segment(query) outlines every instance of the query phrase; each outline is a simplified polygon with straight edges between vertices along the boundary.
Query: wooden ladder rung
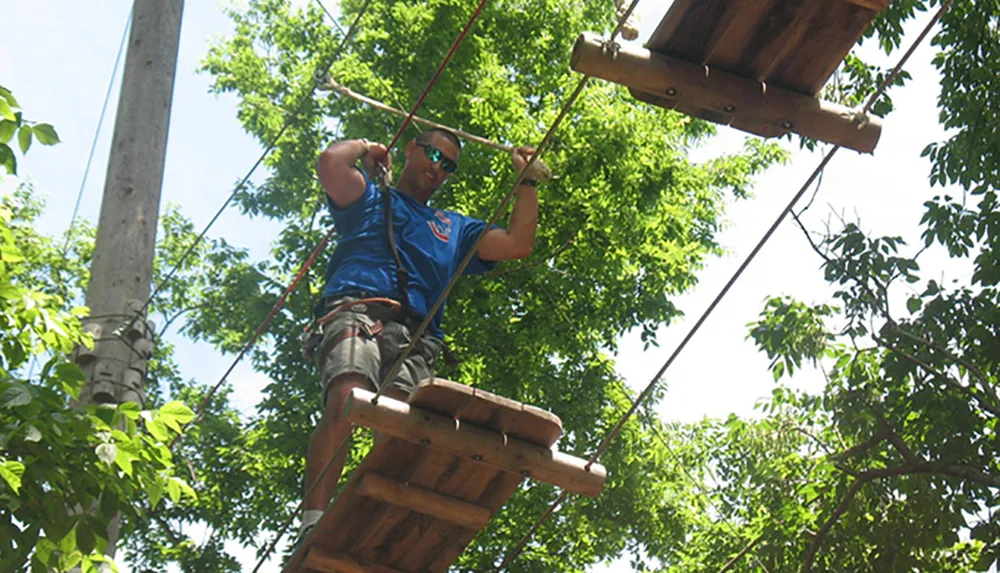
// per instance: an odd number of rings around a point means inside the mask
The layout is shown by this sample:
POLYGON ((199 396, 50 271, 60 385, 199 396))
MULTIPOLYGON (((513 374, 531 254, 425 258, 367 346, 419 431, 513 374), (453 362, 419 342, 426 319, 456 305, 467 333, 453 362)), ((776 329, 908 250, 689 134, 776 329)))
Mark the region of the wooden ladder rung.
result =
POLYGON ((328 551, 320 546, 315 545, 310 547, 304 561, 303 565, 308 569, 330 573, 404 573, 393 568, 363 560, 347 553, 340 553, 328 551))
POLYGON ((490 509, 469 502, 421 488, 375 473, 366 473, 357 484, 357 494, 381 501, 419 513, 428 515, 476 531, 480 530, 486 526, 491 516, 490 509))

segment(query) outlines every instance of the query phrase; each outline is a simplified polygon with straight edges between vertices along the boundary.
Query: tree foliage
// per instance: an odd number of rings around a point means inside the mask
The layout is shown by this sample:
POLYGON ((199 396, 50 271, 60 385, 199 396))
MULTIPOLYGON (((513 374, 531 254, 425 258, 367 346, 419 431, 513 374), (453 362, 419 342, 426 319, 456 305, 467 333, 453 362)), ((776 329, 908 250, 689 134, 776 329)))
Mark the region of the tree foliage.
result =
MULTIPOLYGON (((818 396, 778 387, 764 408, 767 418, 759 423, 733 419, 715 428, 725 438, 716 444, 717 451, 744 450, 744 442, 719 430, 752 427, 771 436, 764 459, 734 465, 727 454, 712 457, 724 483, 717 494, 736 500, 737 521, 745 532, 761 531, 752 553, 768 570, 933 571, 987 571, 1000 561, 1000 443, 996 436, 1000 404, 997 394, 1000 325, 996 229, 999 220, 995 158, 1000 122, 988 90, 996 88, 1000 70, 996 55, 1000 2, 956 2, 946 12, 932 41, 938 51, 932 61, 941 74, 940 121, 950 131, 947 140, 928 142, 923 155, 929 162, 929 188, 949 186, 941 193, 928 192, 919 226, 922 244, 912 248, 899 236, 867 236, 860 221, 846 221, 817 240, 803 227, 804 236, 822 262, 825 277, 835 288, 835 305, 813 304, 777 297, 770 299, 749 334, 770 358, 776 379, 787 376, 805 359, 819 366, 827 382, 818 396), (965 262, 971 272, 944 280, 922 269, 917 259, 930 250, 965 262), (759 530, 751 519, 756 511, 764 511, 774 525, 759 530), (789 466, 775 476, 760 470, 780 458, 789 466)), ((937 2, 895 2, 870 31, 887 51, 899 45, 903 22, 937 2)), ((867 65, 855 58, 846 65, 860 71, 867 65)))
MULTIPOLYGON (((597 562, 628 554, 636 571, 985 571, 999 556, 997 416, 997 182, 998 116, 989 95, 997 91, 999 0, 957 0, 934 37, 942 83, 938 104, 949 138, 926 146, 930 185, 958 185, 960 199, 943 192, 925 203, 923 248, 940 248, 974 267, 964 283, 926 280, 912 250, 900 237, 867 237, 855 221, 813 243, 837 298, 816 305, 779 296, 769 300, 748 334, 770 359, 777 384, 759 419, 706 420, 696 424, 662 424, 652 412, 659 390, 626 426, 601 461, 610 469, 607 487, 598 499, 570 499, 539 529, 511 569, 526 572, 580 571, 597 562), (779 382, 813 365, 828 377, 819 395, 791 390, 779 382)), ((637 103, 618 87, 591 81, 554 137, 544 159, 559 177, 543 188, 538 244, 531 260, 504 264, 488 276, 461 281, 447 303, 446 342, 461 362, 441 368, 442 376, 548 409, 560 416, 567 431, 558 448, 587 457, 633 400, 604 354, 622 333, 638 328, 651 346, 656 328, 680 315, 671 299, 694 285, 704 260, 721 252, 716 240, 726 198, 746 199, 756 175, 787 156, 778 146, 750 138, 740 152, 697 165, 688 154, 714 133, 709 123, 637 103)), ((250 0, 229 11, 237 32, 214 43, 203 63, 216 92, 237 94, 239 121, 264 144, 277 140, 264 182, 237 190, 236 203, 247 217, 275 219, 284 225, 268 261, 256 261, 222 238, 198 244, 152 306, 184 335, 232 354, 242 346, 331 223, 312 173, 317 152, 337 136, 389 141, 400 120, 333 94, 313 94, 314 74, 329 67, 337 83, 406 109, 423 88, 473 8, 456 0, 374 2, 344 52, 332 59, 341 38, 312 3, 298 11, 282 0, 250 0)), ((222 545, 227 538, 262 549, 301 497, 305 447, 320 410, 318 382, 297 341, 321 287, 322 265, 315 266, 249 357, 271 380, 255 413, 245 418, 231 408, 226 388, 209 402, 204 418, 187 430, 172 459, 177 468, 189 468, 198 499, 127 519, 126 549, 138 569, 161 570, 173 562, 185 571, 237 571, 240 566, 222 545), (195 523, 209 532, 200 543, 188 530, 195 523)), ((538 143, 579 78, 566 66, 570 47, 579 31, 609 31, 614 10, 607 1, 501 0, 488 6, 419 112, 423 116, 509 144, 538 143)), ((463 148, 460 171, 432 202, 486 219, 513 180, 508 158, 470 143, 463 148)), ((529 482, 490 523, 455 565, 462 572, 494 567, 558 493, 550 486, 529 482)), ((20 241, 30 261, 12 267, 46 295, 72 301, 86 279, 87 233, 76 234, 68 262, 53 256, 42 241, 20 241), (59 268, 71 280, 43 281, 49 268, 59 268)), ((181 380, 168 345, 160 341, 148 381, 153 404, 198 403, 215 380, 181 380)), ((862 103, 886 72, 851 53, 825 95, 849 105, 862 103)), ((938 5, 937 0, 899 0, 881 14, 864 39, 895 55, 906 22, 938 5)), ((195 240, 197 231, 177 210, 164 214, 155 271, 158 284, 195 240)), ((94 412, 80 415, 93 472, 111 470, 100 463, 101 429, 115 424, 94 412)), ((55 362, 35 384, 55 400, 67 400, 55 362)), ((362 8, 361 0, 345 0, 337 21, 345 29, 362 8)), ((352 450, 349 468, 358 463, 370 443, 364 439, 352 450)), ((4 466, 25 488, 30 471, 4 466)), ((873 110, 881 116, 892 112, 888 93, 873 110)), ((150 471, 168 471, 150 457, 150 471)), ((905 69, 894 85, 907 85, 905 69)))
POLYGON ((76 405, 84 380, 82 370, 67 359, 77 345, 91 345, 90 337, 82 332, 79 320, 88 310, 80 306, 65 312, 63 298, 38 288, 39 275, 46 263, 56 260, 52 242, 36 234, 32 226, 40 208, 23 188, 0 203, 0 442, 0 540, 2 570, 67 571, 75 567, 94 572, 98 564, 109 563, 104 556, 110 524, 117 514, 134 521, 162 506, 164 497, 178 504, 182 496, 195 497, 190 485, 173 474, 173 460, 166 444, 193 415, 187 407, 176 401, 143 412, 135 402, 112 407, 76 405), (42 365, 35 373, 35 360, 42 365))

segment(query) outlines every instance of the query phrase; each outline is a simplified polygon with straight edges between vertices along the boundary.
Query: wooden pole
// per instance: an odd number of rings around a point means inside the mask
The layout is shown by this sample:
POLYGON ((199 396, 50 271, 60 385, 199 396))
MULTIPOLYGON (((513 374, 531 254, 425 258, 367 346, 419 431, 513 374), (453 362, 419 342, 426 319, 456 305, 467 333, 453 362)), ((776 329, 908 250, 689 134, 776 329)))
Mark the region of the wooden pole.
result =
MULTIPOLYGON (((154 325, 143 317, 133 320, 149 296, 169 123, 184 0, 135 0, 127 53, 90 274, 85 300, 91 315, 83 320, 84 331, 94 334, 94 349, 77 348, 74 357, 87 376, 80 400, 81 404, 134 402, 144 405, 143 379, 153 348, 154 325), (122 333, 115 332, 127 323, 129 327, 122 333)), ((119 525, 117 516, 109 526, 106 554, 114 557, 119 525)))
POLYGON ((606 479, 606 469, 595 462, 588 471, 586 461, 554 450, 509 437, 505 439, 499 434, 467 424, 461 424, 450 418, 412 407, 406 403, 383 396, 378 398, 377 405, 372 403, 375 393, 357 387, 348 395, 344 408, 344 417, 352 422, 416 444, 439 449, 460 457, 488 465, 501 470, 553 484, 572 492, 594 497, 600 493, 606 479))
POLYGON ((724 72, 640 48, 625 45, 619 47, 616 58, 604 45, 604 40, 596 34, 584 31, 578 38, 572 51, 571 68, 578 72, 626 86, 634 90, 653 95, 645 101, 694 115, 693 109, 703 110, 697 116, 719 123, 736 127, 754 126, 753 133, 792 132, 847 148, 869 153, 873 151, 881 135, 881 122, 877 117, 860 116, 849 108, 724 72))
MULTIPOLYGON (((367 97, 339 84, 330 77, 326 77, 322 85, 323 89, 336 92, 366 104, 372 107, 404 118, 408 116, 407 112, 390 106, 377 100, 367 97)), ((443 129, 451 132, 461 138, 478 143, 489 148, 508 153, 514 152, 515 146, 499 144, 480 136, 461 130, 449 127, 414 115, 411 119, 412 122, 432 128, 443 129)), ((549 167, 539 159, 533 163, 525 177, 547 182, 553 177, 549 167)))

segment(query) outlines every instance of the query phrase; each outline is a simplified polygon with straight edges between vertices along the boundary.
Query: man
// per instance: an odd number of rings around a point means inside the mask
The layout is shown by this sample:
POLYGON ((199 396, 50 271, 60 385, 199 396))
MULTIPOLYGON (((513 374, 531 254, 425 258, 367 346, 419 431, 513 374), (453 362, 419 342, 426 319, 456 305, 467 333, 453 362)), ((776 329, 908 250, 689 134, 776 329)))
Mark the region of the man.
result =
MULTIPOLYGON (((406 163, 394 187, 385 196, 373 180, 391 173, 390 158, 384 145, 363 140, 337 141, 320 154, 316 167, 340 238, 326 270, 326 285, 317 312, 322 324, 322 339, 315 354, 323 385, 324 413, 312 437, 307 454, 305 489, 315 482, 351 429, 340 413, 351 389, 361 387, 374 391, 411 342, 411 337, 485 228, 485 222, 427 205, 434 193, 457 169, 461 144, 454 134, 441 128, 424 131, 405 147, 406 163), (386 201, 391 201, 392 235, 388 231, 386 201), (365 171, 357 169, 359 159, 365 171)), ((538 212, 536 182, 526 179, 518 188, 508 228, 490 228, 464 273, 481 274, 502 260, 524 258, 531 253, 536 233, 538 212)), ((422 379, 431 377, 442 340, 443 304, 383 395, 404 401, 422 379)), ((340 478, 348 447, 344 447, 312 492, 307 495, 299 540, 303 540, 328 506, 340 478)), ((534 149, 522 146, 511 154, 516 173, 522 172, 534 149)))

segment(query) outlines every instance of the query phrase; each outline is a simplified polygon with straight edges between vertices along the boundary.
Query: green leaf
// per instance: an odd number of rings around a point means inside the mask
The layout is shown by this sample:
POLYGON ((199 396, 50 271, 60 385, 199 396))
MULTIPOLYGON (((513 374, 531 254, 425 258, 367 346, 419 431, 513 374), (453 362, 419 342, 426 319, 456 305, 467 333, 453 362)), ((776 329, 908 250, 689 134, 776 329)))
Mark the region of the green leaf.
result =
POLYGON ((64 362, 57 365, 53 368, 53 375, 59 382, 62 389, 73 397, 77 399, 85 383, 85 374, 79 366, 71 362, 64 362))
POLYGON ((32 128, 27 125, 22 125, 18 133, 18 140, 20 149, 23 155, 27 152, 31 145, 32 141, 32 128))
POLYGON ((93 530, 89 525, 87 520, 82 520, 76 527, 77 544, 81 552, 85 555, 92 553, 96 545, 96 538, 93 530))
POLYGON ((117 456, 117 448, 116 444, 106 443, 97 446, 95 450, 98 457, 109 466, 115 463, 117 456))
POLYGON ((776 381, 781 378, 784 372, 785 368, 785 363, 782 361, 778 361, 780 362, 776 363, 773 369, 773 379, 776 381))
POLYGON ((19 104, 12 94, 6 87, 0 86, 0 98, 6 100, 9 105, 13 108, 20 108, 19 104))
POLYGON ((115 515, 118 511, 119 503, 119 499, 117 491, 109 487, 108 487, 102 492, 100 503, 100 512, 104 517, 109 519, 115 515))
POLYGON ((22 383, 16 383, 0 395, 0 409, 10 408, 29 404, 33 398, 30 388, 22 383))
POLYGON ((76 527, 71 527, 67 533, 60 541, 57 548, 65 555, 68 555, 74 551, 77 547, 76 536, 76 527))
POLYGON ((19 249, 12 245, 8 245, 0 245, 0 260, 9 263, 22 262, 23 258, 19 249))
POLYGON ((907 302, 907 309, 911 314, 916 313, 921 309, 922 303, 921 299, 917 297, 910 297, 907 302))
POLYGON ((4 167, 10 175, 16 175, 17 171, 17 162, 13 152, 8 145, 0 142, 0 166, 4 167))
POLYGON ((146 492, 150 499, 151 508, 155 510, 163 495, 163 486, 160 480, 160 476, 157 476, 157 479, 146 485, 146 492))
POLYGON ((56 544, 51 539, 44 537, 39 539, 35 548, 37 558, 44 564, 49 564, 52 554, 57 548, 56 544))
POLYGON ((180 500, 181 494, 181 490, 180 486, 177 482, 176 478, 170 478, 167 483, 167 492, 172 502, 176 504, 180 500))
POLYGON ((21 479, 25 470, 25 466, 19 462, 11 460, 5 460, 0 465, 0 477, 3 477, 6 482, 15 493, 18 494, 22 483, 21 479))
POLYGON ((133 475, 133 468, 132 463, 140 459, 138 448, 132 442, 118 442, 116 454, 114 460, 115 464, 130 477, 133 475))
POLYGON ((33 425, 28 425, 25 431, 25 435, 24 440, 30 442, 36 443, 40 441, 43 437, 41 432, 38 428, 33 425))
POLYGON ((179 401, 173 401, 164 405, 157 411, 156 420, 160 421, 178 433, 181 433, 181 424, 187 423, 194 418, 194 413, 185 405, 179 401))
POLYGON ((6 144, 12 139, 17 130, 17 124, 9 120, 5 119, 0 121, 0 143, 6 144))
POLYGON ((34 125, 33 130, 35 136, 38 140, 40 144, 48 146, 53 145, 60 142, 58 135, 54 128, 50 125, 46 123, 42 123, 34 125))
POLYGON ((192 500, 197 500, 198 498, 197 494, 193 488, 183 480, 179 478, 175 477, 170 477, 170 484, 175 484, 180 490, 184 497, 185 495, 192 500))
POLYGON ((167 427, 161 419, 159 418, 152 420, 147 419, 145 425, 148 432, 158 441, 165 441, 169 439, 170 435, 167 427))
POLYGON ((125 402, 118 405, 118 407, 120 412, 130 420, 135 420, 139 418, 141 410, 140 406, 134 402, 125 402))
POLYGON ((988 552, 983 552, 979 557, 973 567, 973 570, 978 571, 988 571, 997 560, 995 556, 988 552))
POLYGON ((16 121, 16 117, 11 107, 11 106, 5 98, 0 98, 0 116, 10 121, 16 121))

